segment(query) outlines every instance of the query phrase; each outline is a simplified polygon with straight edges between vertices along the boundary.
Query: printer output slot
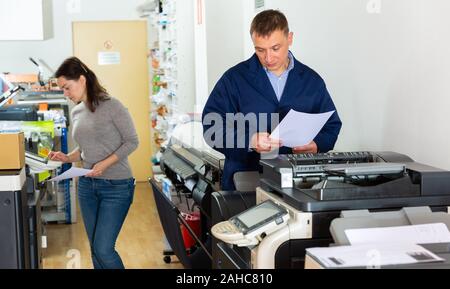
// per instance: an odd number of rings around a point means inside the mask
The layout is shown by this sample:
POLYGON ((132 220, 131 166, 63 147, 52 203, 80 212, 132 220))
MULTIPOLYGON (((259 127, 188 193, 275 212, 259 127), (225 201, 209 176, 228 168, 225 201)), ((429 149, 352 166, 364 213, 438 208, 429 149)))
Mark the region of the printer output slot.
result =
POLYGON ((303 187, 304 188, 296 187, 304 193, 317 200, 341 200, 387 198, 402 197, 412 197, 420 195, 420 185, 414 184, 407 175, 397 179, 390 179, 384 176, 380 176, 372 181, 363 182, 359 184, 351 183, 344 183, 336 181, 328 181, 325 187, 322 186, 325 180, 321 183, 317 183, 313 186, 309 188, 303 187))

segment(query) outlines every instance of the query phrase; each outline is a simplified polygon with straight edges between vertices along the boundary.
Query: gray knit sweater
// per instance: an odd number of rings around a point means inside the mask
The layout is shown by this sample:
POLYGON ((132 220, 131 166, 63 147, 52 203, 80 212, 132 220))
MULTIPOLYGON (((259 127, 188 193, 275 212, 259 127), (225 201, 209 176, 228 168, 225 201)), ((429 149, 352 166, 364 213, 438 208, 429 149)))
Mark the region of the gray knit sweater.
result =
POLYGON ((114 153, 118 156, 119 161, 107 169, 99 179, 124 179, 133 177, 128 161, 128 157, 138 146, 138 137, 130 114, 127 108, 120 103, 117 99, 111 97, 109 100, 101 101, 93 114, 83 102, 75 106, 71 113, 72 121, 72 133, 74 140, 78 146, 77 148, 81 153, 84 168, 90 169, 97 163, 107 158, 114 153))

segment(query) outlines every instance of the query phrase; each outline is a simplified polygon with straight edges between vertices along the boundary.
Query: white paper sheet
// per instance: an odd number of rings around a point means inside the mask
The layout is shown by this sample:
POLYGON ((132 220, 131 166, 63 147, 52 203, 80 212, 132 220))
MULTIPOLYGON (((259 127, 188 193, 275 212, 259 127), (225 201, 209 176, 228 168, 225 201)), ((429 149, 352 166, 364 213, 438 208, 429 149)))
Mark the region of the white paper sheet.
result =
POLYGON ((60 181, 73 178, 76 177, 84 176, 89 173, 93 171, 91 170, 81 168, 73 167, 72 168, 68 170, 62 174, 52 179, 48 180, 49 181, 60 181))
POLYGON ((446 225, 442 223, 437 223, 433 224, 417 225, 391 227, 358 229, 352 229, 344 230, 349 241, 352 245, 372 243, 400 243, 421 244, 444 243, 450 242, 450 233, 446 225))
POLYGON ((275 139, 279 139, 282 141, 282 145, 288 147, 295 147, 309 144, 317 135, 335 111, 318 114, 311 114, 299 112, 291 109, 289 112, 272 133, 270 137, 275 139))
POLYGON ((313 248, 307 249, 308 254, 316 260, 325 268, 344 268, 354 267, 379 268, 382 266, 404 264, 408 264, 432 262, 445 261, 433 253, 419 245, 409 244, 397 244, 385 243, 383 244, 367 244, 348 246, 340 246, 324 248, 313 248))

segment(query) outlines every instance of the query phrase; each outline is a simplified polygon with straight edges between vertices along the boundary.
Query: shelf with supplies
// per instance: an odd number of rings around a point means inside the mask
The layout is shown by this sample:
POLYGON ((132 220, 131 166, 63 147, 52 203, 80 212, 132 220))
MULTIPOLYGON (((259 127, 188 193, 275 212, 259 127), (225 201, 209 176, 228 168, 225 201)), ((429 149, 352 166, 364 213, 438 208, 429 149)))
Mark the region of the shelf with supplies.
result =
MULTIPOLYGON (((147 18, 154 41, 150 43, 149 53, 148 54, 151 69, 149 79, 152 88, 150 98, 151 107, 150 111, 152 143, 152 168, 153 176, 152 181, 160 187, 164 184, 167 189, 169 181, 162 173, 159 166, 163 151, 168 147, 171 136, 176 125, 180 122, 179 105, 177 96, 178 94, 178 76, 177 41, 176 0, 157 0, 155 1, 147 1, 146 5, 142 5, 139 9, 141 10, 141 16, 147 18), (158 182, 155 180, 159 177, 164 177, 158 182)), ((163 252, 165 262, 170 263, 170 256, 174 254, 177 248, 173 248, 169 245, 170 235, 164 239, 166 246, 163 252)), ((179 202, 180 206, 187 205, 183 202, 179 202)), ((179 201, 178 197, 174 197, 174 201, 179 201)))
POLYGON ((47 182, 48 179, 62 173, 70 168, 70 164, 64 164, 57 166, 48 166, 50 161, 45 158, 51 150, 68 153, 69 149, 68 145, 69 113, 69 105, 61 91, 23 91, 14 97, 11 103, 0 108, 0 132, 24 132, 25 139, 26 163, 30 168, 30 172, 34 179, 35 189, 42 194, 42 222, 76 223, 76 194, 74 181, 66 181, 57 183, 47 182))
POLYGON ((166 0, 164 1, 148 1, 147 5, 140 7, 141 12, 141 16, 147 18, 150 28, 149 30, 154 32, 154 40, 149 49, 148 57, 151 64, 151 69, 149 78, 152 88, 150 98, 151 107, 150 114, 153 145, 152 165, 156 167, 159 163, 161 155, 161 150, 167 146, 171 133, 177 122, 177 91, 178 87, 176 25, 176 0, 166 0))
POLYGON ((69 105, 67 98, 64 96, 63 91, 57 90, 51 91, 25 91, 21 93, 21 97, 17 100, 17 104, 25 105, 28 104, 38 104, 59 105, 57 104, 64 105, 69 105))

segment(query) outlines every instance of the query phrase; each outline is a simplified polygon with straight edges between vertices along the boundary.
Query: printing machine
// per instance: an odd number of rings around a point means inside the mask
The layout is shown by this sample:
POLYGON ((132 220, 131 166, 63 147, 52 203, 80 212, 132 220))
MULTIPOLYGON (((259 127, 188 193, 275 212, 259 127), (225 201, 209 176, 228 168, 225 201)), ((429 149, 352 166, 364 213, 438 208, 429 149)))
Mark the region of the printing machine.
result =
MULTIPOLYGON (((43 258, 43 253, 42 248, 46 247, 46 237, 44 233, 44 227, 41 216, 42 210, 42 199, 46 192, 41 190, 40 186, 32 175, 32 169, 28 165, 25 167, 26 171, 26 181, 27 203, 27 215, 29 234, 30 269, 41 269, 43 266, 42 262, 43 258)), ((26 157, 26 163, 28 158, 26 157)))
POLYGON ((224 156, 208 147, 194 147, 186 144, 173 137, 171 145, 166 149, 161 158, 160 165, 161 169, 176 187, 178 191, 180 191, 189 197, 192 197, 195 203, 199 205, 201 209, 206 216, 210 216, 210 194, 214 191, 220 190, 220 184, 224 161, 224 156))
POLYGON ((0 120, 5 121, 37 121, 38 119, 38 115, 36 106, 32 105, 11 105, 4 107, 0 108, 0 120))
MULTIPOLYGON (((160 162, 161 170, 172 183, 179 197, 187 199, 190 207, 192 204, 200 209, 201 233, 199 237, 200 245, 209 252, 206 253, 210 256, 211 246, 209 230, 211 226, 211 194, 215 191, 220 190, 221 177, 224 165, 224 156, 211 148, 203 141, 203 130, 201 122, 191 122, 179 126, 173 133, 171 138, 170 143, 163 153, 160 162)), ((194 264, 193 266, 197 268, 211 268, 211 260, 207 260, 208 264, 194 264)), ((167 228, 165 231, 166 236, 173 236, 173 228, 167 228)), ((173 249, 181 244, 171 244, 173 249)), ((152 184, 153 190, 160 190, 152 184)), ((203 262, 206 258, 199 258, 203 262)), ((170 255, 170 252, 165 252, 166 255, 170 255)), ((171 258, 165 258, 164 261, 169 260, 171 258)), ((160 215, 166 212, 159 212, 160 215)))
POLYGON ((8 171, 0 171, 0 261, 0 269, 30 269, 30 245, 29 232, 27 199, 26 180, 25 168, 20 170, 8 171))
MULTIPOLYGON (((274 210, 274 219, 269 219, 267 214, 256 214, 257 206, 246 211, 245 218, 239 219, 241 215, 237 215, 225 224, 215 224, 212 229, 214 236, 219 237, 229 229, 237 240, 231 241, 229 237, 221 239, 228 243, 218 241, 213 250, 214 256, 213 267, 226 269, 233 268, 304 268, 305 248, 327 246, 334 242, 330 233, 330 223, 345 210, 367 210, 372 212, 393 211, 408 207, 429 207, 432 212, 447 212, 450 205, 450 172, 415 162, 408 156, 392 152, 345 152, 341 153, 331 153, 283 155, 273 159, 261 160, 262 172, 259 186, 256 190, 256 205, 270 201, 283 208, 278 211, 274 210), (258 236, 251 235, 248 229, 256 224, 260 233, 258 236), (288 220, 279 218, 285 209, 289 215, 288 220), (272 227, 268 232, 259 229, 270 223, 272 227), (252 210, 256 211, 250 218, 252 210), (275 224, 279 229, 274 231, 275 224), (246 226, 246 222, 252 223, 246 226)), ((220 210, 220 204, 213 204, 213 210, 220 210)))
POLYGON ((42 251, 43 225, 41 219, 41 201, 43 194, 35 186, 35 181, 30 174, 29 167, 27 166, 20 170, 14 170, 10 171, 0 170, 0 269, 42 269, 42 251))

